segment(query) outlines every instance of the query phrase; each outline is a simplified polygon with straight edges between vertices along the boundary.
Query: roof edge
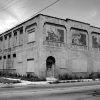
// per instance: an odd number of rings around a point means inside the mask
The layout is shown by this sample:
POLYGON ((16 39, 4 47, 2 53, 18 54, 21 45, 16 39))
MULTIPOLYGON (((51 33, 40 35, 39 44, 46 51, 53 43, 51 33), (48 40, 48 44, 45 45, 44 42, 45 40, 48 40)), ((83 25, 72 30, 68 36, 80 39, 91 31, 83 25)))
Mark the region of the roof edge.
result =
POLYGON ((89 23, 84 22, 76 20, 75 20, 68 18, 67 17, 66 21, 70 20, 73 21, 85 24, 90 25, 89 23))

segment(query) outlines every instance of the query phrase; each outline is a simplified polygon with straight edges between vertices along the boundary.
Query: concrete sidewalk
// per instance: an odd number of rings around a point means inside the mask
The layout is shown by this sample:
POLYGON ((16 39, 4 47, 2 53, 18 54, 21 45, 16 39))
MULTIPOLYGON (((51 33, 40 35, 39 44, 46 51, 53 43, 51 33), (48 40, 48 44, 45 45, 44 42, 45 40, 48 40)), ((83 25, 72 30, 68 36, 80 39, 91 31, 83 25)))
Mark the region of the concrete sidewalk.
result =
POLYGON ((40 88, 38 87, 42 88, 40 87, 44 88, 43 87, 47 88, 51 88, 52 86, 52 88, 59 87, 66 87, 81 86, 87 86, 91 85, 89 86, 94 85, 99 85, 100 84, 100 80, 99 79, 95 79, 95 81, 94 81, 91 79, 87 79, 73 80, 62 80, 57 82, 53 81, 55 82, 51 81, 42 81, 34 82, 28 81, 17 79, 8 78, 6 79, 13 80, 17 80, 21 81, 21 83, 11 84, 13 83, 9 84, 6 84, 0 83, 0 87, 6 87, 4 88, 9 87, 9 88, 12 87, 23 87, 24 86, 25 87, 30 86, 28 87, 32 86, 40 88))

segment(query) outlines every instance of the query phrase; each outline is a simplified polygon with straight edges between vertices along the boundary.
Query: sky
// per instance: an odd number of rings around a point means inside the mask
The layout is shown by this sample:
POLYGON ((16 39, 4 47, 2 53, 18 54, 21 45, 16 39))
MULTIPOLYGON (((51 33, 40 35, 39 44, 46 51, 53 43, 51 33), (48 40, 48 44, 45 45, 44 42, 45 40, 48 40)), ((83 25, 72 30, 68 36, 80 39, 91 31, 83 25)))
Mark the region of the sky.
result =
MULTIPOLYGON (((84 22, 91 24, 93 26, 100 27, 100 0, 60 0, 53 5, 49 7, 41 12, 43 14, 48 15, 65 19, 68 18, 84 22)), ((58 0, 0 0, 0 34, 17 25, 24 21, 25 21, 30 18, 35 14, 42 9, 43 9, 49 5, 53 3, 58 0)))

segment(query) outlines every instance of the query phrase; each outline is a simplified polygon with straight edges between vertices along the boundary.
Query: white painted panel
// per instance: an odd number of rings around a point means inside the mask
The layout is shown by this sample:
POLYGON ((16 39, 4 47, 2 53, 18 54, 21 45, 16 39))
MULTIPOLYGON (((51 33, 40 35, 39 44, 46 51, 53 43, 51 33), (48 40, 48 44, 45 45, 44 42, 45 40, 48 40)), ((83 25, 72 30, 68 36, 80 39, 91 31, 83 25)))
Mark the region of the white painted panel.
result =
POLYGON ((27 61, 27 72, 34 72, 34 66, 35 68, 34 64, 34 60, 31 60, 27 61))
POLYGON ((87 61, 85 60, 79 59, 75 59, 77 60, 73 60, 73 62, 72 66, 73 72, 87 72, 87 61))

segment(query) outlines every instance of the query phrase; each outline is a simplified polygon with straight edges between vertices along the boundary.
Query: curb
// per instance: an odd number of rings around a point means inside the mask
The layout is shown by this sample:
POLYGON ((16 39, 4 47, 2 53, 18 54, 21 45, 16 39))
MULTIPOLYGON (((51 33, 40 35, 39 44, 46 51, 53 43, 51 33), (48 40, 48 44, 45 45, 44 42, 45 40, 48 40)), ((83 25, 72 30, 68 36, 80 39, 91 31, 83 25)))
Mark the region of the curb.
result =
POLYGON ((1 83, 0 86, 2 88, 8 88, 21 87, 31 85, 37 86, 40 85, 52 84, 63 83, 72 83, 85 82, 93 82, 98 81, 99 83, 100 79, 94 79, 96 80, 90 79, 80 79, 78 80, 59 80, 61 81, 57 80, 51 80, 43 82, 28 82, 27 84, 22 81, 22 83, 14 83, 16 84, 11 83, 7 83, 5 84, 1 83))
POLYGON ((100 81, 100 79, 94 79, 96 80, 90 79, 79 79, 77 80, 50 80, 46 82, 51 83, 67 83, 80 82, 91 82, 96 81, 100 81))
POLYGON ((90 79, 80 79, 78 80, 62 80, 58 82, 62 83, 66 83, 79 82, 89 82, 96 81, 100 81, 100 79, 94 79, 96 80, 90 79))

